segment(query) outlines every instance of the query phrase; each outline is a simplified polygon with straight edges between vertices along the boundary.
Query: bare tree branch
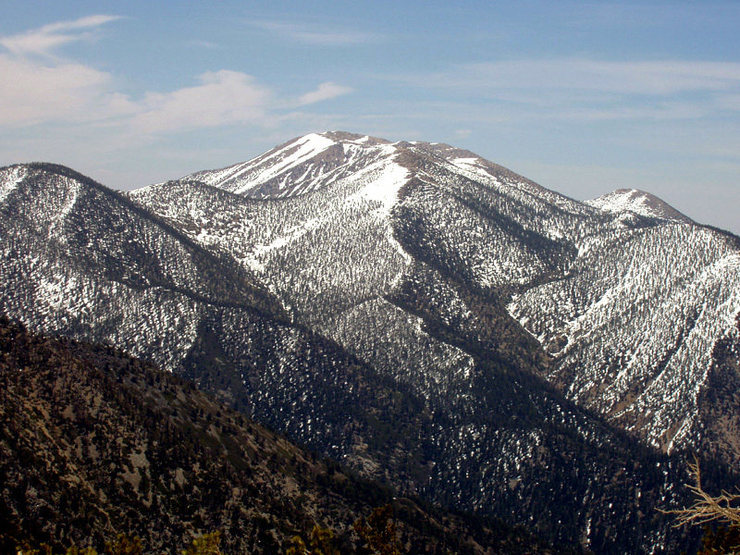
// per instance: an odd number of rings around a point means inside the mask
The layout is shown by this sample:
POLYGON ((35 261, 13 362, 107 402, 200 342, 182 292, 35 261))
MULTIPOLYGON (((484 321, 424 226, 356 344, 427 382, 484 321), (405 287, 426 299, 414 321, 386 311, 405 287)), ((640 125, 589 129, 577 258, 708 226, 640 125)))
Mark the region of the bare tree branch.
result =
POLYGON ((733 494, 724 490, 717 496, 712 496, 705 491, 701 484, 701 471, 698 459, 694 455, 694 462, 689 464, 690 471, 694 478, 694 485, 687 486, 696 496, 696 501, 689 507, 675 510, 661 511, 665 513, 677 515, 677 527, 687 524, 705 524, 711 522, 718 522, 734 527, 740 527, 740 494, 733 494))

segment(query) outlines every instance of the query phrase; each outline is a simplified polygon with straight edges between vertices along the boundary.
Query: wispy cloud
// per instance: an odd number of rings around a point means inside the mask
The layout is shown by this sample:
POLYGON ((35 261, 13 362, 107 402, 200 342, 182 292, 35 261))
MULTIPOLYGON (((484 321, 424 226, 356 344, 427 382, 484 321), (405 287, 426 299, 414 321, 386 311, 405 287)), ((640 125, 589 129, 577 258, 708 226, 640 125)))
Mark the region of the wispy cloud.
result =
POLYGON ((0 53, 0 74, 4 76, 0 83, 0 125, 15 126, 34 124, 47 121, 80 122, 100 121, 131 113, 136 108, 125 95, 117 93, 113 88, 113 79, 111 75, 87 65, 57 57, 55 51, 66 44, 88 38, 102 25, 121 18, 113 15, 92 15, 72 21, 55 22, 20 34, 0 37, 0 44, 6 51, 0 53))
POLYGON ((303 106, 330 99, 352 92, 352 88, 344 86, 331 82, 326 82, 320 84, 316 90, 306 93, 298 98, 298 106, 303 106))
POLYGON ((130 112, 135 108, 126 97, 115 92, 111 87, 112 79, 109 74, 78 63, 66 62, 50 65, 31 62, 24 59, 0 54, 0 73, 4 76, 0 83, 0 125, 11 126, 28 125, 48 121, 86 122, 105 119, 130 112))
POLYGON ((136 97, 116 91, 116 80, 112 74, 78 62, 62 59, 52 54, 64 44, 83 39, 86 33, 106 23, 116 20, 118 16, 96 15, 74 20, 50 24, 22 34, 0 37, 0 43, 7 51, 0 56, 0 125, 15 128, 42 123, 91 124, 112 126, 128 135, 152 136, 192 129, 249 124, 267 126, 285 115, 285 111, 334 98, 350 92, 351 88, 332 82, 325 82, 296 99, 281 99, 275 91, 244 72, 224 70, 206 72, 196 77, 196 84, 169 91, 148 92, 136 97))
POLYGON ((717 94, 716 101, 717 106, 723 109, 740 112, 740 91, 736 91, 738 92, 718 95, 717 94))
POLYGON ((184 129, 222 126, 254 122, 264 118, 270 106, 272 94, 268 88, 258 84, 252 76, 239 72, 222 70, 203 74, 197 79, 201 82, 197 86, 183 88, 167 93, 149 93, 138 105, 140 112, 135 115, 131 121, 131 126, 137 131, 145 133, 168 132, 184 129))
POLYGON ((188 43, 192 46, 208 49, 218 49, 222 47, 219 44, 211 41, 203 40, 193 40, 188 43))
POLYGON ((537 60, 507 61, 469 64, 462 66, 456 71, 459 81, 448 81, 446 74, 437 79, 437 84, 451 86, 474 86, 501 89, 580 90, 624 94, 665 95, 693 91, 716 91, 729 89, 740 85, 740 63, 725 62, 663 61, 635 61, 621 62, 580 59, 556 59, 552 60, 537 60))
POLYGON ((85 17, 75 20, 52 23, 24 33, 0 38, 0 44, 14 55, 51 55, 52 51, 62 45, 92 37, 95 30, 105 24, 120 19, 120 16, 99 14, 85 17))
POLYGON ((380 35, 352 30, 343 30, 313 27, 298 24, 272 21, 251 21, 251 25, 261 29, 301 43, 320 46, 329 46, 352 45, 375 42, 381 39, 380 35))
POLYGON ((490 108, 497 106, 517 118, 535 117, 553 119, 600 120, 623 119, 659 120, 700 118, 722 111, 738 109, 737 97, 740 93, 740 63, 705 61, 628 61, 620 62, 573 58, 560 59, 504 61, 462 64, 441 72, 396 76, 390 78, 408 85, 449 94, 458 99, 464 97, 487 103, 490 108))

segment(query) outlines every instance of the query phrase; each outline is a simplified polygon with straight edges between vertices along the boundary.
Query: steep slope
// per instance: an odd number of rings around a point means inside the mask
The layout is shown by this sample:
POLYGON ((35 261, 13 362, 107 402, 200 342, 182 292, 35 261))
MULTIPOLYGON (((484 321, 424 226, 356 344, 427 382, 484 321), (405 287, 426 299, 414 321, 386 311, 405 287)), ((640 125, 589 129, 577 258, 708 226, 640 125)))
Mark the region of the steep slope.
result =
POLYGON ((394 481, 415 483, 407 474, 416 474, 418 446, 393 455, 426 417, 418 408, 420 401, 330 341, 310 331, 290 324, 279 304, 250 281, 247 274, 226 255, 209 253, 152 215, 117 194, 68 169, 49 165, 14 166, 2 170, 2 257, 0 261, 0 309, 37 330, 115 345, 172 371, 185 374, 239 408, 321 452, 353 461, 356 467, 368 466, 367 474, 381 477, 390 457, 395 456, 394 481), (380 434, 377 414, 396 422, 396 427, 380 434), (374 447, 366 454, 368 442, 374 447))
POLYGON ((386 140, 338 132, 339 133, 311 134, 294 139, 248 162, 217 170, 198 172, 187 177, 183 180, 199 181, 238 194, 254 198, 282 198, 300 195, 324 188, 328 185, 352 174, 368 165, 368 150, 372 151, 369 158, 382 158, 393 150, 386 140), (361 164, 354 165, 356 157, 361 164), (306 161, 310 161, 310 167, 305 167, 306 161))
MULTIPOLYGON (((581 404, 596 409, 627 429, 638 433, 653 445, 669 451, 677 447, 705 450, 713 448, 702 432, 711 422, 700 417, 705 408, 699 406, 699 400, 711 386, 707 378, 717 363, 714 353, 719 342, 726 341, 737 346, 739 338, 736 322, 740 306, 740 256, 736 240, 697 226, 663 225, 658 227, 616 233, 578 259, 567 277, 531 289, 513 299, 508 309, 553 353, 556 363, 548 377, 581 404)), ((721 455, 733 465, 740 455, 733 447, 721 455)), ((735 429, 727 427, 724 442, 736 443, 738 437, 735 429)), ((737 403, 729 413, 737 413, 737 403)))
POLYGON ((376 485, 347 475, 335 465, 319 460, 197 390, 191 384, 113 349, 34 335, 0 317, 0 477, 3 504, 0 514, 0 550, 13 552, 17 545, 48 543, 57 548, 71 544, 100 546, 118 533, 142 536, 148 552, 172 551, 189 543, 196 534, 220 530, 224 553, 282 553, 293 534, 307 534, 315 523, 335 530, 344 553, 355 552, 361 543, 352 530, 353 521, 370 514, 374 506, 392 503, 399 539, 407 548, 423 546, 428 553, 548 552, 544 546, 520 530, 513 530, 496 522, 472 520, 428 508, 411 499, 396 498, 376 485))
MULTIPOLYGON (((36 328, 112 343, 166 364, 250 414, 317 451, 332 456, 364 474, 442 503, 530 524, 554 541, 600 546, 613 544, 616 530, 634 530, 622 545, 639 546, 677 541, 665 522, 644 520, 660 497, 673 499, 671 474, 591 417, 566 404, 543 384, 520 371, 538 365, 537 347, 515 324, 502 319, 503 307, 463 287, 402 251, 391 230, 384 202, 366 194, 379 189, 398 199, 407 169, 386 160, 353 180, 355 190, 346 194, 339 185, 336 217, 362 222, 375 242, 359 246, 351 224, 346 235, 338 234, 331 218, 316 229, 332 257, 338 241, 354 254, 343 258, 367 264, 367 247, 397 263, 389 269, 376 262, 368 284, 340 259, 327 266, 313 250, 321 241, 309 242, 300 256, 313 261, 312 277, 328 273, 318 285, 289 274, 301 267, 287 259, 263 258, 265 268, 284 266, 286 281, 266 281, 293 318, 314 324, 316 329, 344 342, 344 347, 250 306, 235 294, 207 297, 191 289, 209 287, 210 276, 176 288, 168 281, 149 284, 149 270, 167 250, 188 247, 224 265, 225 284, 234 283, 228 276, 261 277, 257 264, 229 268, 229 260, 241 260, 241 253, 213 247, 222 223, 240 226, 250 222, 260 233, 267 229, 261 209, 250 216, 233 210, 252 210, 261 204, 204 185, 180 184, 202 196, 188 200, 184 194, 170 207, 196 207, 193 213, 218 226, 203 228, 165 213, 167 224, 71 171, 56 167, 22 167, 24 179, 7 179, 5 223, 11 238, 4 252, 4 307, 36 328), (66 227, 77 231, 77 235, 62 234, 66 250, 41 249, 41 240, 29 245, 24 232, 32 220, 62 222, 80 212, 87 216, 66 227), (116 247, 128 273, 110 272, 106 264, 92 264, 116 247), (305 302, 283 284, 309 284, 317 307, 305 302), (68 294, 55 296, 51 311, 43 284, 56 280, 68 294), (70 203, 52 203, 70 188, 87 192, 70 203), (360 331, 373 313, 377 318, 374 340, 360 331), (444 313, 452 326, 439 327, 436 314, 444 313), (504 330, 510 339, 499 342, 491 330, 504 330), (336 285, 322 302, 321 287, 336 285), (22 208, 42 215, 19 218, 22 208), (172 223, 195 239, 180 238, 172 223), (387 174, 403 176, 387 187, 387 174), (181 321, 191 327, 186 334, 174 324, 181 321), (644 491, 641 504, 633 504, 637 490, 644 491), (133 225, 108 225, 129 217, 133 225), (356 303, 358 285, 367 302, 356 303), (612 479, 627 468, 626 480, 612 479), (26 288, 26 297, 19 296, 14 287, 26 288), (512 345, 512 358, 500 344, 512 345), (394 295, 377 297, 378 288, 394 295), (392 321, 391 334, 383 327, 392 321)), ((184 256, 168 256, 167 274, 196 280, 196 271, 184 256)), ((280 211, 283 204, 303 215, 307 212, 295 200, 265 201, 279 211, 269 214, 277 222, 291 223, 280 211)), ((56 235, 41 225, 45 244, 53 246, 56 235)), ((299 229, 297 243, 305 240, 299 229)))
MULTIPOLYGON (((506 310, 510 294, 563 277, 579 257, 603 237, 632 229, 623 221, 549 191, 491 163, 443 144, 370 142, 365 170, 358 170, 357 146, 368 139, 344 134, 326 134, 322 137, 348 142, 353 172, 330 182, 316 192, 258 201, 184 179, 134 192, 131 196, 213 250, 231 253, 265 282, 297 319, 332 338, 382 374, 411 389, 443 424, 434 424, 435 448, 426 457, 434 467, 427 491, 435 499, 485 511, 515 511, 539 495, 526 486, 538 480, 544 467, 566 469, 550 457, 559 450, 590 453, 575 466, 592 457, 609 466, 596 452, 611 444, 620 444, 606 428, 562 402, 531 374, 551 373, 556 364, 506 310), (524 484, 522 491, 505 491, 485 484, 497 483, 524 484), (536 462, 530 454, 538 451, 551 454, 536 462), (385 160, 376 158, 380 146, 388 152, 385 160), (520 421, 511 427, 511 414, 520 421)), ((589 499, 572 491, 574 477, 550 470, 551 487, 540 482, 540 491, 553 491, 568 483, 558 503, 567 507, 574 498, 589 499)), ((313 175, 315 162, 307 155, 287 170, 294 174, 313 175)), ((562 528, 588 529, 591 511, 576 509, 577 521, 562 528)), ((603 548, 609 540, 592 531, 584 533, 585 543, 603 548)), ((602 471, 581 470, 595 483, 603 481, 602 471)), ((300 139, 281 147, 291 153, 300 139)), ((238 165, 243 171, 262 159, 238 165)), ((260 180, 251 180, 250 188, 260 188, 260 180)), ((269 155, 283 159, 279 149, 269 155)), ((270 179, 280 179, 279 169, 270 179)), ((610 454, 615 460, 627 455, 610 454)))
POLYGON ((0 278, 3 283, 2 310, 11 315, 24 315, 24 319, 49 332, 109 341, 137 354, 149 357, 170 370, 184 357, 195 336, 199 319, 216 308, 237 306, 260 312, 279 312, 277 303, 237 266, 208 252, 118 194, 67 168, 46 164, 34 164, 0 169, 0 234, 0 278))

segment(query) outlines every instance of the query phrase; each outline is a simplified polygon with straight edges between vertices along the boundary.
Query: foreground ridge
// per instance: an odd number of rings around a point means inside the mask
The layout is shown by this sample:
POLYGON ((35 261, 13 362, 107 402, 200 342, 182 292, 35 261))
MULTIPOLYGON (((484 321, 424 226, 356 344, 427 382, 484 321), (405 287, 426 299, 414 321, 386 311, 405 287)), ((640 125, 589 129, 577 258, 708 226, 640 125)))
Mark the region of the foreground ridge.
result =
POLYGON ((220 531, 222 548, 228 553, 274 553, 284 551, 293 535, 306 535, 317 522, 334 530, 343 553, 355 552, 361 543, 352 531, 352 523, 378 506, 391 503, 400 543, 407 550, 417 545, 432 553, 534 552, 549 553, 545 545, 523 532, 492 521, 475 521, 424 506, 414 499, 393 497, 389 490, 346 474, 336 463, 320 460, 194 388, 192 384, 109 347, 32 335, 0 316, 0 409, 2 461, 0 472, 5 510, 0 515, 0 548, 6 553, 25 543, 69 546, 100 545, 121 533, 145 538, 147 553, 186 547, 194 536, 210 531, 220 531))

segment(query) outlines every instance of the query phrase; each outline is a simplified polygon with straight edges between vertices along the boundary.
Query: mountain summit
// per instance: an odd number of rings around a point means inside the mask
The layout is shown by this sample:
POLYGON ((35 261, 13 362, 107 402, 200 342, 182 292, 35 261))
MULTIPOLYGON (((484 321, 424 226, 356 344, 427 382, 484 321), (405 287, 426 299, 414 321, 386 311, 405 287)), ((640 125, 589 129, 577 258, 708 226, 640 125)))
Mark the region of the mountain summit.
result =
POLYGON ((318 134, 313 133, 287 142, 252 160, 222 169, 198 172, 183 179, 202 182, 234 193, 253 198, 283 198, 308 193, 328 185, 361 169, 368 164, 368 158, 382 159, 394 150, 388 141, 339 132, 318 134), (311 168, 304 172, 307 161, 311 168), (359 159, 361 164, 352 164, 359 159))
POLYGON ((740 242, 736 237, 663 212, 640 213, 634 199, 617 212, 567 198, 468 151, 439 143, 394 142, 337 131, 296 138, 254 159, 120 195, 65 168, 45 164, 0 168, 1 309, 35 329, 113 344, 188 377, 261 422, 363 474, 438 503, 530 525, 547 538, 606 552, 645 551, 689 545, 654 509, 683 503, 681 452, 696 451, 714 460, 718 475, 740 462, 740 242))
MULTIPOLYGON (((397 314, 397 293, 413 286, 420 273, 438 272, 434 279, 453 283, 507 308, 498 312, 502 325, 519 324, 544 350, 537 372, 579 404, 601 414, 664 450, 693 445, 715 426, 697 421, 720 339, 738 341, 738 240, 697 225, 654 195, 636 190, 620 190, 584 204, 560 195, 467 151, 438 143, 397 142, 340 132, 330 132, 299 137, 254 159, 223 170, 200 172, 182 180, 132 193, 132 198, 179 228, 201 234, 201 245, 231 253, 275 293, 289 313, 373 364, 364 353, 387 353, 391 345, 378 343, 378 337, 349 340, 346 329, 365 326, 370 313, 397 314), (219 209, 221 224, 205 214, 194 214, 187 205, 210 206, 218 195, 197 187, 196 180, 241 196, 219 209), (254 204, 256 198, 286 199, 278 204, 254 204), (673 403, 664 403, 667 392, 678 396, 673 403)), ((712 442, 722 453, 735 441, 712 442)), ((497 349, 507 351, 506 339, 496 339, 497 349)), ((419 370, 419 380, 429 373, 419 370)))
POLYGON ((585 203, 609 212, 616 213, 631 212, 643 216, 671 220, 679 222, 690 223, 692 220, 659 198, 647 192, 635 189, 619 189, 615 191, 594 199, 586 201, 585 203))

